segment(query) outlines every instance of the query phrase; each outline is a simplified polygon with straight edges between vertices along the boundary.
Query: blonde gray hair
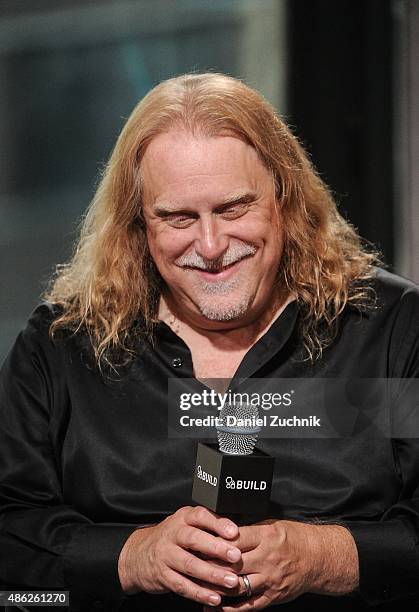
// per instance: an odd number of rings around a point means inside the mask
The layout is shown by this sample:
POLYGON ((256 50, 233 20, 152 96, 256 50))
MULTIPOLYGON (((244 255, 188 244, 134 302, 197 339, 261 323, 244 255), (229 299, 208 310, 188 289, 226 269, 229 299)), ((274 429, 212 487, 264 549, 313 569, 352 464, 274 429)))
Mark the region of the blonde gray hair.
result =
POLYGON ((377 259, 376 254, 365 251, 354 228, 340 216, 330 191, 318 175, 297 139, 263 96, 239 80, 222 74, 208 73, 183 75, 164 81, 147 94, 134 109, 118 139, 81 229, 80 237, 71 261, 60 267, 45 298, 61 307, 61 313, 50 326, 52 335, 59 329, 83 330, 88 333, 98 363, 113 361, 112 355, 132 350, 132 335, 152 334, 162 282, 149 253, 142 207, 141 160, 148 145, 154 137, 175 127, 210 136, 230 134, 251 145, 274 177, 277 203, 284 221, 284 249, 278 272, 278 281, 295 294, 301 307, 303 341, 311 360, 317 359, 334 336, 339 315, 348 304, 358 306, 368 299, 372 265, 377 259), (140 328, 133 324, 140 320, 144 323, 140 328))

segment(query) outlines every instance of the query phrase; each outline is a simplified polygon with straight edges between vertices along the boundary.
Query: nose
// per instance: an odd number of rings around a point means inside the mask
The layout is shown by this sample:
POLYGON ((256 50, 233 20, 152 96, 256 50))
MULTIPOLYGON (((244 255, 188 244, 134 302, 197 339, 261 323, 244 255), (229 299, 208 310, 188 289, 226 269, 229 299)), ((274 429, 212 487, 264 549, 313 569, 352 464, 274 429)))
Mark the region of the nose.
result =
POLYGON ((228 248, 228 237, 223 232, 217 219, 213 215, 209 214, 207 215, 202 215, 198 223, 199 233, 195 241, 195 248, 198 254, 208 260, 214 260, 223 255, 228 248))

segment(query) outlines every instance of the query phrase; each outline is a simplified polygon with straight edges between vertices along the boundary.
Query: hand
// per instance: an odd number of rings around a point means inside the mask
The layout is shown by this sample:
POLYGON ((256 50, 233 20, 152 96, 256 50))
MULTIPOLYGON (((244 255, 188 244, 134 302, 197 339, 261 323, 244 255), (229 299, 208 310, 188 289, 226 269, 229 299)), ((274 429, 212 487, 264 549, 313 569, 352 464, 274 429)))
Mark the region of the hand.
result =
POLYGON ((250 582, 253 594, 250 598, 246 596, 246 589, 242 578, 238 586, 229 593, 225 592, 223 602, 219 609, 225 612, 259 610, 276 603, 286 603, 306 592, 334 595, 342 595, 350 592, 357 587, 359 578, 358 559, 356 546, 351 534, 343 527, 335 525, 316 525, 287 521, 270 520, 250 526, 241 527, 239 536, 233 542, 242 550, 242 560, 231 567, 239 574, 246 574, 250 582), (238 602, 228 602, 228 595, 246 597, 238 602))
POLYGON ((238 584, 238 577, 228 566, 241 560, 241 550, 236 546, 228 541, 237 537, 239 532, 237 525, 228 519, 220 517, 203 507, 184 507, 157 525, 136 530, 127 540, 120 554, 118 566, 120 580, 123 590, 128 593, 143 591, 151 593, 162 593, 170 591, 203 604, 215 606, 221 603, 221 597, 216 591, 217 587, 235 588, 238 584), (217 566, 201 557, 217 559, 223 563, 217 566))

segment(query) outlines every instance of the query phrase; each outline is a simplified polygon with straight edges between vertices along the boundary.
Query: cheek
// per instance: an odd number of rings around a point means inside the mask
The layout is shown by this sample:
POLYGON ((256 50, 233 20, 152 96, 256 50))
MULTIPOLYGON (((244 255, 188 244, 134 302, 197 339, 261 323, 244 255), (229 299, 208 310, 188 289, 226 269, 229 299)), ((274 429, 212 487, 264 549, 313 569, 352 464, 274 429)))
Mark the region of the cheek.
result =
POLYGON ((276 259, 281 255, 283 248, 283 235, 281 230, 273 220, 272 223, 268 223, 264 220, 257 219, 251 224, 244 228, 237 228, 238 230, 235 235, 239 239, 245 242, 249 242, 263 249, 263 259, 276 259))
POLYGON ((180 234, 179 230, 175 230, 171 228, 149 228, 147 232, 147 237, 150 253, 156 264, 164 266, 165 265, 169 265, 184 253, 190 242, 187 238, 186 233, 180 234))
POLYGON ((277 231, 278 223, 274 214, 264 210, 258 210, 254 211, 250 211, 241 218, 236 220, 232 226, 228 226, 236 236, 242 239, 261 243, 266 241, 277 231))
POLYGON ((278 266, 282 256, 283 250, 283 233, 281 229, 271 225, 266 230, 263 236, 263 258, 265 265, 272 269, 278 266))

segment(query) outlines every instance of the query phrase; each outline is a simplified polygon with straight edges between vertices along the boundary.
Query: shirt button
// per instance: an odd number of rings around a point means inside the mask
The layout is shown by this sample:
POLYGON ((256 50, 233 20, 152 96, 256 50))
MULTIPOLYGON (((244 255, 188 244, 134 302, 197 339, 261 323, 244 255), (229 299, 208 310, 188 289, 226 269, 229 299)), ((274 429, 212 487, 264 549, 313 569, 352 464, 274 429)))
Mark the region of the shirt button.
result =
POLYGON ((178 368, 182 366, 182 362, 181 358, 177 358, 179 357, 172 359, 172 365, 174 368, 178 368))

